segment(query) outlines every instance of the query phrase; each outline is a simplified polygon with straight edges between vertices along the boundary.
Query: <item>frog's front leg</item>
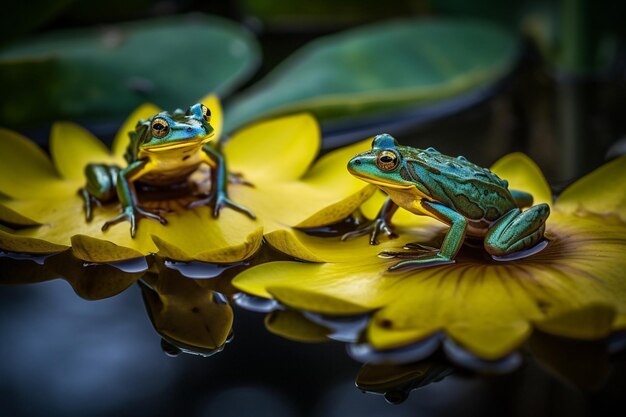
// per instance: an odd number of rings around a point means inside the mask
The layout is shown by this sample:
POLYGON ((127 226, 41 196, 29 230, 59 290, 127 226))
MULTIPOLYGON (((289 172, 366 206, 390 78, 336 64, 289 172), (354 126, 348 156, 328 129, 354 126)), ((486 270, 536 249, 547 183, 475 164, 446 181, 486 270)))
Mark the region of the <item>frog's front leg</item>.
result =
POLYGON ((203 146, 203 161, 211 167, 212 171, 212 186, 208 197, 195 201, 188 205, 189 208, 192 208, 208 204, 213 206, 213 216, 218 218, 221 208, 228 207, 247 215, 252 219, 256 218, 255 214, 248 209, 232 201, 228 196, 226 191, 229 178, 227 171, 226 163, 220 152, 215 149, 209 144, 203 146))
MULTIPOLYGON (((439 203, 421 200, 421 204, 422 208, 436 218, 445 223, 450 224, 450 228, 444 239, 441 247, 438 252, 433 255, 429 255, 403 261, 389 267, 387 271, 395 271, 427 267, 453 263, 456 255, 464 242, 467 226, 467 221, 465 217, 457 212, 439 203)), ((380 256, 387 257, 390 253, 388 252, 381 252, 380 256)))
POLYGON ((128 220, 131 224, 131 237, 135 238, 137 227, 137 217, 143 217, 158 221, 162 224, 167 224, 167 220, 157 214, 142 209, 138 207, 136 192, 133 182, 149 171, 148 162, 144 160, 139 160, 132 163, 120 172, 118 176, 116 188, 118 198, 122 206, 122 212, 114 218, 104 223, 102 227, 102 231, 106 231, 111 226, 123 221, 128 220))
POLYGON ((494 224, 491 227, 484 240, 484 246, 487 252, 497 259, 500 257, 505 257, 517 252, 532 248, 542 240, 545 232, 545 223, 550 213, 550 209, 547 204, 543 203, 532 207, 522 212, 519 208, 512 209, 494 224))
POLYGON ((393 231, 392 226, 391 219, 399 207, 388 196, 385 202, 374 219, 365 223, 354 231, 345 234, 340 238, 343 241, 361 236, 366 234, 370 234, 370 245, 378 245, 378 236, 382 231, 391 239, 398 237, 393 231))
POLYGON ((86 185, 79 189, 79 193, 82 197, 84 201, 84 209, 86 221, 91 222, 93 215, 93 205, 107 202, 113 200, 116 196, 116 188, 117 178, 120 171, 120 167, 116 165, 96 164, 91 162, 85 168, 86 185))

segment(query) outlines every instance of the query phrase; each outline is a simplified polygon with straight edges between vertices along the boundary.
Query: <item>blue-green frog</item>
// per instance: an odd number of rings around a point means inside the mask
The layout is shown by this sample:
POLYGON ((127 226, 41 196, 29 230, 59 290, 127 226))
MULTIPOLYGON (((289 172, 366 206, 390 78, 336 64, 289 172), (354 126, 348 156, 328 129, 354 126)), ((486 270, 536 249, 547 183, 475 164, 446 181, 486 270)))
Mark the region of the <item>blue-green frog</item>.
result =
POLYGON ((91 221, 93 213, 93 205, 119 200, 122 206, 121 213, 114 218, 104 223, 101 230, 106 231, 110 226, 126 220, 130 222, 130 231, 132 238, 136 234, 138 218, 144 217, 166 224, 166 219, 157 212, 141 208, 138 201, 135 184, 139 186, 164 189, 186 183, 190 175, 196 171, 203 162, 211 167, 211 189, 208 195, 189 204, 189 208, 204 205, 213 206, 213 216, 217 217, 222 207, 229 207, 245 214, 254 219, 255 215, 249 210, 229 200, 226 189, 229 178, 224 158, 211 141, 214 135, 214 130, 210 123, 211 115, 210 110, 200 102, 190 107, 185 111, 178 109, 172 113, 164 111, 146 120, 139 121, 134 131, 129 133, 130 141, 124 156, 128 165, 123 168, 117 165, 89 164, 85 167, 86 185, 78 191, 83 196, 86 220, 91 221))
POLYGON ((392 228, 391 218, 399 206, 415 214, 433 217, 450 226, 439 250, 424 254, 401 252, 382 252, 381 257, 408 258, 390 267, 390 271, 408 269, 452 263, 467 236, 482 239, 485 250, 496 260, 516 259, 534 253, 547 243, 544 237, 545 223, 550 213, 550 207, 544 203, 533 206, 533 197, 529 193, 508 189, 508 182, 503 180, 486 168, 479 167, 461 156, 451 157, 430 148, 424 150, 406 146, 400 146, 394 138, 386 133, 374 137, 372 150, 361 153, 349 161, 348 169, 351 174, 378 187, 387 194, 388 198, 375 219, 356 230, 343 236, 343 240, 365 234, 370 234, 370 244, 377 244, 377 237, 381 232, 395 238, 392 228))

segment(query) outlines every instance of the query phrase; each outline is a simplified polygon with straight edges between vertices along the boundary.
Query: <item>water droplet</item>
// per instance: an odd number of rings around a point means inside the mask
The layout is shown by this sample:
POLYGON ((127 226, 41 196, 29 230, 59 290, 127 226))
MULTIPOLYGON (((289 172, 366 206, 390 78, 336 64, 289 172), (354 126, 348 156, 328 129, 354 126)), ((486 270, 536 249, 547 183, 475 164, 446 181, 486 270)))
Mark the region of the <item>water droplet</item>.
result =
POLYGON ((409 394, 409 393, 403 390, 392 390, 394 391, 385 392, 384 397, 387 403, 397 405, 403 403, 408 398, 409 394))
POLYGON ((326 336, 330 339, 348 343, 353 343, 359 340, 360 336, 367 325, 369 321, 370 315, 366 314, 354 317, 330 317, 315 313, 303 311, 303 316, 312 322, 327 328, 332 331, 326 336))
POLYGON ((368 343, 354 343, 346 345, 347 351, 350 357, 360 362, 375 364, 387 363, 402 364, 418 361, 427 357, 436 351, 440 344, 442 335, 438 333, 434 335, 416 343, 403 347, 395 349, 381 350, 377 350, 368 343))
POLYGON ((53 254, 37 255, 21 253, 8 252, 0 251, 0 257, 5 257, 16 260, 31 260, 39 265, 43 265, 45 260, 50 256, 55 255, 53 254))
POLYGON ((108 265, 113 267, 123 272, 130 273, 136 273, 144 271, 148 268, 148 263, 146 257, 137 258, 119 261, 102 263, 87 262, 83 263, 83 266, 95 266, 108 265))
POLYGON ((479 358, 470 352, 464 349, 447 337, 443 343, 443 349, 448 358, 454 363, 458 365, 471 370, 501 374, 508 373, 518 368, 522 362, 522 357, 518 352, 514 352, 500 359, 494 360, 487 360, 479 358))
POLYGON ((254 296, 242 293, 238 293, 233 296, 233 300, 235 304, 247 310, 263 313, 266 313, 283 308, 276 300, 259 297, 254 296))
POLYGON ((166 267, 176 270, 186 277, 197 279, 205 279, 214 278, 218 276, 226 270, 236 266, 242 265, 244 263, 230 264, 226 265, 197 262, 178 262, 167 260, 164 262, 166 267))
POLYGON ((223 294, 218 292, 213 292, 213 302, 217 304, 221 304, 224 305, 229 304, 228 301, 227 297, 223 294))
POLYGON ((161 339, 161 347, 163 351, 166 355, 170 357, 174 357, 178 356, 181 352, 181 350, 177 347, 170 343, 164 339, 161 339))

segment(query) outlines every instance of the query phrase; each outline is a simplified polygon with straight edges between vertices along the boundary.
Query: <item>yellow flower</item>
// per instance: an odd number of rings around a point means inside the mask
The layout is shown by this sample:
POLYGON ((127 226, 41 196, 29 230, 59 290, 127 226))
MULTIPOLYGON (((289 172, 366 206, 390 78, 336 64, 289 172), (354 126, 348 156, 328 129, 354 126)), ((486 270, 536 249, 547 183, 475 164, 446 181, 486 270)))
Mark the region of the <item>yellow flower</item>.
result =
MULTIPOLYGON (((405 244, 414 242, 438 247, 446 226, 429 218, 417 216, 401 210, 393 218, 399 237, 394 240, 383 239, 379 246, 369 246, 367 235, 345 243, 336 238, 318 238, 296 231, 298 245, 287 245, 269 235, 268 241, 278 249, 297 258, 318 263, 282 261, 263 264, 244 271, 234 279, 233 285, 252 295, 276 299, 288 307, 333 316, 372 313, 364 337, 374 348, 382 350, 401 347, 443 332, 456 343, 481 358, 491 360, 503 357, 513 351, 529 337, 533 329, 560 336, 579 339, 599 339, 618 329, 626 329, 626 194, 626 157, 612 161, 569 187, 554 202, 548 185, 538 167, 523 154, 511 154, 497 162, 491 169, 501 177, 507 179, 513 188, 531 192, 537 202, 551 203, 552 214, 547 222, 546 234, 551 242, 543 251, 525 259, 503 262, 494 261, 481 249, 464 246, 454 264, 404 272, 386 272, 387 267, 398 260, 376 257, 383 250, 401 251, 405 244)), ((382 196, 377 195, 362 207, 371 218, 382 203, 382 196)))
MULTIPOLYGON (((119 214, 119 205, 114 203, 94 208, 94 219, 89 224, 85 220, 82 202, 76 191, 84 184, 84 167, 91 162, 113 163, 125 166, 123 155, 128 142, 128 135, 139 119, 145 119, 159 112, 154 105, 144 105, 137 109, 125 122, 115 138, 111 151, 86 130, 72 123, 55 123, 52 128, 50 142, 52 161, 34 144, 15 132, 0 128, 0 250, 36 254, 61 252, 71 246, 74 256, 87 261, 112 262, 157 253, 162 257, 183 261, 196 260, 219 263, 232 263, 248 258, 260 247, 263 234, 293 227, 315 227, 336 222, 346 217, 374 192, 372 188, 353 178, 345 172, 345 159, 368 146, 365 142, 329 154, 314 162, 320 147, 320 134, 318 124, 310 115, 302 114, 261 122, 236 132, 222 147, 231 172, 242 174, 252 185, 230 184, 228 190, 231 200, 255 212, 257 219, 253 220, 235 210, 223 209, 217 219, 213 218, 208 207, 185 209, 191 196, 145 203, 168 210, 165 216, 169 223, 165 226, 150 220, 140 220, 136 238, 131 238, 127 221, 117 225, 104 232, 100 231, 103 223, 119 214)), ((222 113, 218 100, 212 95, 202 100, 212 111, 212 123, 219 138, 222 128, 222 113)), ((201 188, 208 177, 199 172, 195 179, 201 188)))

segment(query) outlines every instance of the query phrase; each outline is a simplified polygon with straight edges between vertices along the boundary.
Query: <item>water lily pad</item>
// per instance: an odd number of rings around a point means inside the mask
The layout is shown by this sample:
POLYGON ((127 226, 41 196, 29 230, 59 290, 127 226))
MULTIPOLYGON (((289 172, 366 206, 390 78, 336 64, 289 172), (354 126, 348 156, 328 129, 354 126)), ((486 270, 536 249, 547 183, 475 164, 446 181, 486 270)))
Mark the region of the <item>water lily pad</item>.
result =
POLYGON ((501 28, 482 22, 447 20, 404 20, 372 25, 319 39, 302 48, 267 76, 237 98, 227 110, 226 130, 230 131, 259 118, 301 111, 311 111, 322 121, 352 119, 409 107, 428 106, 494 83, 502 78, 513 67, 518 50, 516 37, 501 28))
POLYGON ((259 62, 259 47, 251 34, 238 25, 216 17, 194 15, 172 18, 148 20, 105 27, 62 31, 15 44, 0 53, 0 85, 4 93, 0 102, 0 121, 4 124, 19 125, 40 123, 55 119, 82 118, 97 120, 123 117, 134 108, 147 101, 156 103, 164 108, 172 109, 194 103, 199 96, 210 91, 223 95, 228 93, 248 76, 259 62))

